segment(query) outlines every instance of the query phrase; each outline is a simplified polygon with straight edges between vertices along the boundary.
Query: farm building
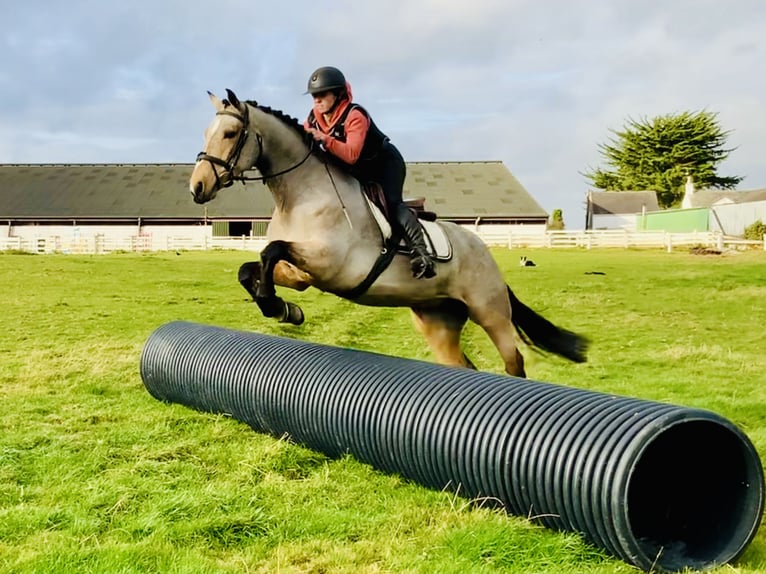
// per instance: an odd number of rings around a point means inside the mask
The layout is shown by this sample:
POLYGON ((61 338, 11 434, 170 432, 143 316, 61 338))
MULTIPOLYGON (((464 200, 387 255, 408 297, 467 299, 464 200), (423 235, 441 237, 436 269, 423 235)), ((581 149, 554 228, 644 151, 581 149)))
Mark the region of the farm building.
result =
POLYGON ((604 229, 620 229, 635 230, 637 226, 636 217, 647 211, 656 211, 660 209, 655 191, 625 191, 613 192, 588 190, 586 197, 586 218, 585 229, 591 230, 604 229))
POLYGON ((744 191, 704 189, 696 190, 691 175, 687 180, 681 208, 647 213, 642 218, 639 228, 645 230, 661 230, 673 232, 706 231, 719 232, 725 236, 742 237, 746 227, 759 220, 766 221, 766 189, 744 191))
MULTIPOLYGON (((219 237, 259 237, 264 235, 274 206, 270 193, 261 183, 237 184, 220 192, 215 200, 204 205, 194 203, 187 188, 193 164, 6 165, 0 165, 0 238, 17 238, 24 241, 43 240, 63 248, 79 241, 92 241, 97 238, 114 243, 119 242, 123 249, 167 249, 174 238, 188 238, 205 243, 219 237)), ((404 197, 424 197, 426 208, 437 213, 439 218, 470 226, 476 230, 486 225, 498 229, 524 225, 526 230, 544 232, 548 215, 501 162, 412 162, 407 164, 408 172, 404 197)))
POLYGON ((745 228, 758 221, 766 222, 766 189, 746 190, 738 191, 705 189, 695 190, 693 185, 688 185, 682 206, 692 209, 707 211, 708 217, 708 231, 718 231, 729 236, 743 236, 745 228))
POLYGON ((677 232, 719 232, 725 236, 741 237, 746 227, 759 220, 766 221, 766 189, 746 191, 696 189, 689 179, 680 209, 660 209, 654 191, 639 192, 627 191, 611 192, 589 191, 587 195, 586 218, 586 229, 616 229, 677 232))
POLYGON ((704 189, 697 190, 692 186, 687 186, 682 207, 695 208, 704 208, 755 203, 766 201, 766 189, 746 190, 737 191, 735 190, 726 190, 704 189))

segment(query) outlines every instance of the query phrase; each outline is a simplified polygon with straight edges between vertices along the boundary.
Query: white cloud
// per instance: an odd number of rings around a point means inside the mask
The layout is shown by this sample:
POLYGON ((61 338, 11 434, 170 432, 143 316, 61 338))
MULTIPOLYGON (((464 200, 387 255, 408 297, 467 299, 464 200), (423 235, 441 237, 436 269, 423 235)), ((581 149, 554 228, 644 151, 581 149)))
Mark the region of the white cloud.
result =
POLYGON ((569 227, 582 227, 582 203, 587 183, 580 173, 601 163, 596 147, 628 119, 704 108, 718 113, 723 128, 733 131, 729 142, 738 148, 721 167, 721 174, 746 175, 745 187, 766 187, 766 168, 760 159, 766 119, 761 101, 766 85, 760 70, 766 57, 766 15, 760 0, 599 0, 534 2, 530 0, 475 0, 469 3, 402 0, 378 3, 337 0, 306 1, 222 0, 216 3, 175 0, 134 0, 126 5, 91 0, 29 0, 5 15, 0 45, 5 52, 0 77, 0 162, 191 162, 202 143, 202 132, 212 113, 205 92, 233 88, 241 98, 254 99, 302 118, 310 104, 303 94, 308 74, 319 65, 337 65, 346 72, 357 96, 410 160, 502 159, 545 209, 562 208, 569 227))

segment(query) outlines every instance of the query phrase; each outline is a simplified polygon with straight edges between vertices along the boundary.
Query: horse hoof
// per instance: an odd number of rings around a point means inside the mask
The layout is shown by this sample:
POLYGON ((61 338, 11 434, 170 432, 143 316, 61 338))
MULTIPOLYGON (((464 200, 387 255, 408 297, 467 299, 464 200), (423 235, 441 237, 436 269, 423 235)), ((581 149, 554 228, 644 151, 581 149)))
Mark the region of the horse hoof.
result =
POLYGON ((297 326, 302 324, 305 319, 304 313, 300 307, 294 304, 289 302, 285 302, 285 306, 284 313, 283 317, 280 322, 293 324, 297 326))

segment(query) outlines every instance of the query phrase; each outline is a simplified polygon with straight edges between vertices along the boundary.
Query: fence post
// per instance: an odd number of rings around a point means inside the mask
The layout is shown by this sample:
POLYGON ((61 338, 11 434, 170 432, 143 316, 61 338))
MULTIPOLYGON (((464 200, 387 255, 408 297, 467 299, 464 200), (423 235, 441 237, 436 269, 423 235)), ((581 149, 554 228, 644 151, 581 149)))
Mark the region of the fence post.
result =
POLYGON ((667 253, 671 253, 673 249, 672 242, 672 236, 669 232, 665 232, 665 241, 667 248, 667 253))

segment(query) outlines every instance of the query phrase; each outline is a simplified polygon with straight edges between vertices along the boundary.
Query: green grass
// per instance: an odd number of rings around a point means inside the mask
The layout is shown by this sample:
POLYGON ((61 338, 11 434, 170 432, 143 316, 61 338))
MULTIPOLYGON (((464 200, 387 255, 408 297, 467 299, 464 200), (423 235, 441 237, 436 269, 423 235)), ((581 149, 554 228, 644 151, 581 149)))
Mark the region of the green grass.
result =
MULTIPOLYGON (((1 329, 0 334, 0 572, 29 573, 408 572, 629 573, 634 568, 583 542, 577 534, 553 532, 527 521, 377 471, 348 457, 335 461, 299 446, 256 433, 237 421, 155 401, 145 390, 138 374, 139 354, 150 332, 166 322, 179 319, 255 331, 420 359, 431 359, 406 310, 365 308, 316 291, 281 293, 303 306, 308 321, 299 328, 264 319, 237 283, 236 271, 249 254, 235 251, 173 254, 79 256, 0 254, 1 329)), ((589 363, 578 365, 525 351, 529 378, 713 410, 732 420, 750 436, 762 458, 766 457, 766 253, 752 252, 716 257, 654 251, 527 251, 539 266, 518 268, 519 251, 495 250, 495 255, 518 298, 557 324, 588 335, 593 342, 589 363)), ((502 373, 501 360, 484 333, 470 325, 464 337, 468 353, 480 369, 502 373)), ((738 563, 715 572, 766 573, 766 535, 763 528, 738 563)))

